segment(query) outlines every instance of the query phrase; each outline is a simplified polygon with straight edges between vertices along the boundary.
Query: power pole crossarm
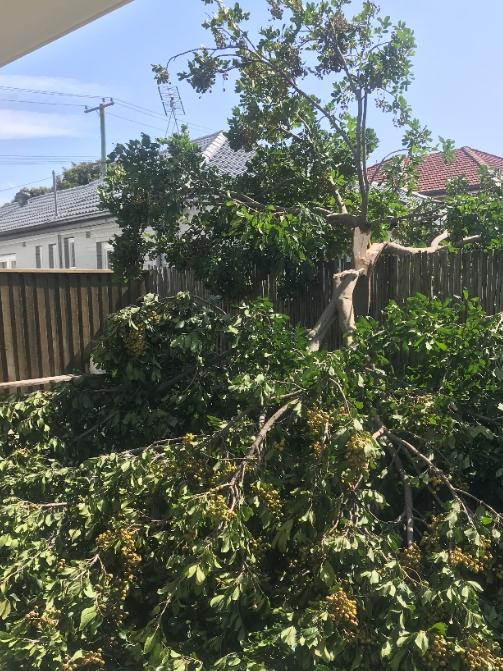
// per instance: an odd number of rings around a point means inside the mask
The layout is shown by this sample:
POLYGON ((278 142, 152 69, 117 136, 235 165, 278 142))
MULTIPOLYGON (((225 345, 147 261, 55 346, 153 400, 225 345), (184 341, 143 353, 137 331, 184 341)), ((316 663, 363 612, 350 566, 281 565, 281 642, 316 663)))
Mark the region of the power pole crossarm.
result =
POLYGON ((100 127, 101 149, 101 176, 104 177, 106 173, 106 136, 105 113, 105 109, 110 106, 114 105, 113 99, 111 99, 106 103, 104 98, 101 103, 97 106, 93 108, 86 108, 83 112, 88 113, 98 111, 100 116, 100 127))

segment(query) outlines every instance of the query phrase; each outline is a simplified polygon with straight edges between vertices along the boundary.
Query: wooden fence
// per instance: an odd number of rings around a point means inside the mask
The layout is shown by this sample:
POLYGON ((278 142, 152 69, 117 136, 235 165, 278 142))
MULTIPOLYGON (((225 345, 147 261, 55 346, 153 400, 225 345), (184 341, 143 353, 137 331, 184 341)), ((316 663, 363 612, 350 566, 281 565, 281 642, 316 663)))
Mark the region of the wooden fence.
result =
POLYGON ((126 286, 113 282, 111 271, 85 270, 0 270, 0 382, 52 377, 70 372, 80 372, 86 369, 93 340, 99 335, 109 314, 131 303, 144 293, 144 282, 133 282, 126 286))
MULTIPOLYGON (((148 270, 142 280, 124 286, 114 281, 110 271, 88 270, 0 270, 0 383, 49 377, 86 371, 93 342, 101 332, 108 315, 136 300, 147 292, 154 292, 166 297, 185 290, 206 298, 210 293, 190 273, 164 268, 148 270)), ((453 254, 443 252, 402 257, 382 256, 369 280, 363 280, 356 293, 356 312, 378 318, 386 304, 393 299, 399 302, 416 293, 442 297, 461 295, 464 288, 473 296, 478 296, 488 313, 503 312, 503 252, 468 252, 453 254)), ((257 288, 257 295, 270 297, 278 310, 290 315, 293 324, 313 325, 331 296, 331 272, 340 269, 326 265, 319 268, 318 281, 291 300, 281 298, 273 280, 264 280, 257 288)), ((335 325, 329 335, 329 346, 337 345, 340 338, 335 325)))

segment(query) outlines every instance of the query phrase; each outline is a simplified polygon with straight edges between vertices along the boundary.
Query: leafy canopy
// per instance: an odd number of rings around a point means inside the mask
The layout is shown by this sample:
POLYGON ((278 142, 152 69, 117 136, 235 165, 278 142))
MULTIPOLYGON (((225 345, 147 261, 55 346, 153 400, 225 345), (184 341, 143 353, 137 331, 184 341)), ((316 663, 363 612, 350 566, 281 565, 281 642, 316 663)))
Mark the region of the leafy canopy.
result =
MULTIPOLYGON (((268 274, 278 275, 288 293, 312 279, 317 264, 350 252, 353 229, 373 230, 375 239, 386 238, 386 218, 405 213, 400 190, 411 176, 415 163, 430 142, 430 133, 413 117, 404 95, 412 79, 411 62, 415 47, 412 30, 381 15, 375 2, 364 2, 360 11, 351 17, 349 3, 343 1, 310 3, 268 0, 270 20, 262 27, 252 31, 248 14, 237 4, 229 8, 218 2, 205 2, 215 7, 215 14, 204 23, 214 45, 193 50, 186 71, 179 76, 202 94, 212 89, 219 78, 232 79, 240 100, 229 121, 228 137, 234 150, 250 152, 246 173, 231 178, 208 167, 184 134, 156 144, 146 137, 117 148, 111 157, 115 163, 102 192, 103 203, 115 214, 123 232, 114 242, 114 268, 123 276, 139 271, 147 254, 152 258, 160 254, 181 269, 190 268, 219 293, 234 297, 252 293, 254 281, 268 274), (377 147, 377 137, 368 124, 368 115, 378 107, 403 129, 403 149, 410 159, 381 190, 372 190, 367 171, 368 155, 377 147)), ((171 73, 163 66, 153 66, 157 81, 168 81, 171 73)))
POLYGON ((4 669, 214 670, 247 669, 251 671, 426 670, 490 671, 501 668, 503 574, 501 536, 503 429, 503 332, 500 323, 468 300, 430 302, 418 295, 403 308, 390 304, 382 324, 361 320, 352 346, 336 353, 307 353, 304 331, 294 329, 265 302, 240 306, 233 315, 224 314, 217 306, 182 294, 163 302, 152 296, 112 317, 94 356, 106 373, 0 405, 0 666, 4 669))
MULTIPOLYGON (((76 163, 72 162, 70 167, 63 168, 62 175, 58 175, 56 179, 57 188, 61 190, 78 186, 85 185, 99 178, 100 174, 100 166, 99 162, 82 162, 76 163)), ((28 193, 30 197, 34 197, 48 193, 53 190, 49 187, 41 187, 21 188, 23 192, 28 193)))

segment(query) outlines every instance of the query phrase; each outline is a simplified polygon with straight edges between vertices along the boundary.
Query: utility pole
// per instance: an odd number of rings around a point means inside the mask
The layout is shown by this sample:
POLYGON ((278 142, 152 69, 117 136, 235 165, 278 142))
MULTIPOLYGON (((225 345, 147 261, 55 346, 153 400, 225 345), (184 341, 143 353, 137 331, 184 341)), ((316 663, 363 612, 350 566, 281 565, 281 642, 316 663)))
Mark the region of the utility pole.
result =
POLYGON ((100 120, 101 154, 101 177, 104 177, 106 173, 106 138, 105 115, 105 109, 110 106, 114 105, 113 98, 106 102, 104 97, 101 103, 97 107, 91 108, 86 107, 84 111, 86 113, 94 112, 99 110, 100 120))
POLYGON ((52 171, 53 187, 54 206, 55 212, 55 217, 58 217, 58 204, 57 187, 57 183, 55 171, 54 170, 52 171))

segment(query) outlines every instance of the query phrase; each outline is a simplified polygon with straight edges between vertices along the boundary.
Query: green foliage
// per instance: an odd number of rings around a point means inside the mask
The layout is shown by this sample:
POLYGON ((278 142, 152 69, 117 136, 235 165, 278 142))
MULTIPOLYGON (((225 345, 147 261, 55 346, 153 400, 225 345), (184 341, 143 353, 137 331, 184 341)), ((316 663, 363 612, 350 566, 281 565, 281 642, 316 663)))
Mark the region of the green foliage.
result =
MULTIPOLYGON (((387 239, 386 218, 404 213, 399 191, 431 137, 412 115, 404 97, 411 80, 411 61, 415 46, 412 31, 401 22, 394 24, 371 2, 364 2, 361 10, 352 17, 346 1, 308 3, 268 0, 271 21, 253 31, 250 27, 249 16, 237 3, 228 9, 218 2, 208 2, 216 11, 204 24, 214 45, 193 50, 185 72, 178 75, 201 94, 212 89, 220 77, 225 81, 232 76, 239 103, 230 117, 228 137, 232 148, 250 153, 245 175, 227 176, 210 169, 184 133, 167 142, 153 142, 147 137, 117 148, 111 155, 113 166, 101 195, 103 202, 117 218, 123 232, 114 241, 114 270, 124 276, 139 272, 144 260, 161 254, 179 269, 192 269, 214 292, 234 299, 252 296, 255 283, 269 274, 278 278, 280 291, 290 296, 314 278, 318 264, 350 253, 354 224, 374 224, 374 239, 387 239), (371 193, 367 172, 367 159, 377 146, 377 137, 366 121, 375 102, 404 132, 404 150, 410 159, 380 193, 371 193), (351 216, 345 223, 330 216, 347 209, 351 216)), ((152 69, 159 84, 170 80, 171 72, 159 64, 152 69)))
POLYGON ((470 243, 468 248, 501 249, 503 244, 503 187, 501 177, 498 172, 490 170, 486 167, 480 167, 480 188, 473 192, 463 177, 455 178, 448 183, 446 197, 441 201, 426 201, 411 215, 399 222, 394 232, 395 237, 405 244, 429 244, 434 237, 444 230, 450 231, 450 240, 455 243, 468 236, 480 236, 477 240, 470 243))
POLYGON ((294 329, 265 302, 240 306, 231 315, 184 293, 164 302, 152 296, 112 317, 94 357, 105 373, 0 405, 0 667, 6 671, 74 669, 217 671, 237 668, 251 671, 424 670, 492 671, 501 668, 503 573, 500 527, 503 443, 503 332, 500 323, 468 300, 440 302, 415 296, 405 307, 390 305, 381 323, 361 320, 352 347, 339 352, 307 353, 304 332, 294 329), (404 493, 410 491, 413 503, 413 545, 404 532, 404 493))
POLYGON ((477 244, 490 249, 501 249, 503 245, 503 182, 500 174, 485 168, 481 168, 481 183, 480 190, 470 193, 462 181, 458 180, 450 185, 446 201, 448 209, 447 224, 454 240, 473 235, 481 235, 480 240, 477 244))
POLYGON ((88 184, 94 180, 97 180, 100 176, 100 162, 95 161, 93 162, 82 162, 76 163, 72 162, 70 167, 66 168, 63 168, 62 176, 57 178, 57 185, 59 189, 65 189, 88 184))
MULTIPOLYGON (((70 167, 63 168, 62 175, 57 177, 57 188, 61 190, 87 184, 94 180, 98 179, 100 175, 100 162, 82 162, 76 163, 72 162, 70 167)), ((21 189, 31 197, 47 194, 53 190, 49 187, 29 187, 21 189)))

